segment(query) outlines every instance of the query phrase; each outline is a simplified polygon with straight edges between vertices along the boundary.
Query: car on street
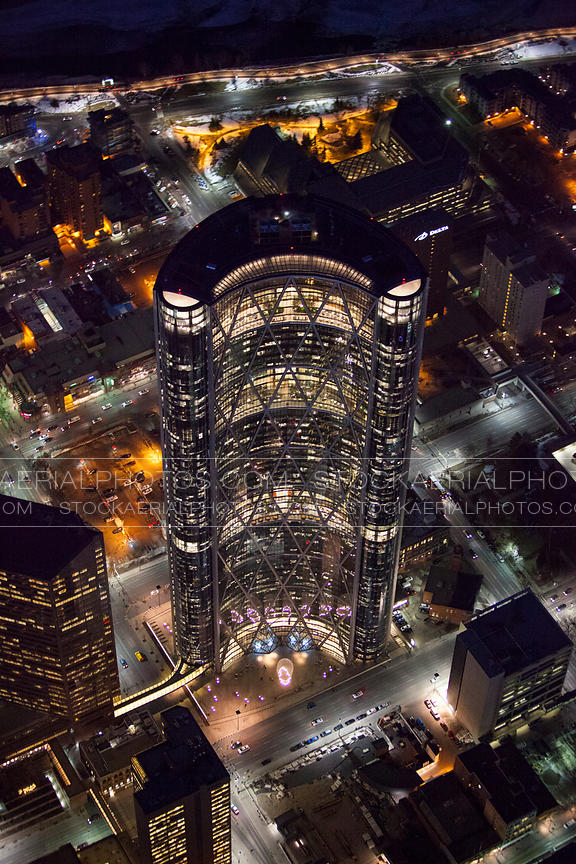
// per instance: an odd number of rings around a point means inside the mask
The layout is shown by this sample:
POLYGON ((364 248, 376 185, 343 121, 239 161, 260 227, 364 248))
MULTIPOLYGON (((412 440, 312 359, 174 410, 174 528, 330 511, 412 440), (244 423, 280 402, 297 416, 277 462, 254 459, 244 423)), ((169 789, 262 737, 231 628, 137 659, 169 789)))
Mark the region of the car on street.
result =
POLYGON ((16 451, 20 449, 18 443, 15 441, 14 440, 11 444, 12 448, 16 451))
POLYGON ((466 530, 465 535, 467 539, 471 539, 473 538, 473 534, 469 531, 467 531, 466 530))
POLYGON ((341 722, 334 727, 334 731, 336 732, 342 729, 343 728, 343 724, 341 722))
POLYGON ((143 396, 149 393, 151 391, 147 388, 144 389, 139 391, 138 395, 141 396, 143 396))
POLYGON ((309 702, 307 706, 308 711, 309 710, 312 709, 316 707, 316 703, 314 702, 309 702))
POLYGON ((474 560, 478 558, 478 554, 476 552, 472 552, 472 557, 474 560))
POLYGON ((321 738, 326 737, 332 733, 332 729, 329 728, 321 732, 320 736, 321 738))
POLYGON ((424 703, 426 707, 426 708, 430 709, 432 706, 433 708, 432 703, 430 699, 426 699, 425 701, 424 699, 424 703))
POLYGON ((242 746, 236 751, 240 754, 241 754, 250 750, 250 746, 247 744, 242 746))
POLYGON ((359 721, 363 719, 367 716, 367 712, 362 712, 361 714, 357 715, 356 720, 357 721, 359 721))
POLYGON ((351 718, 347 720, 346 720, 344 725, 347 726, 351 725, 356 722, 355 718, 351 718))
POLYGON ((110 410, 113 407, 111 403, 106 403, 101 406, 101 410, 104 411, 110 410))
POLYGON ((126 660, 124 658, 120 658, 120 663, 121 665, 124 669, 128 668, 128 664, 126 660))
POLYGON ((365 689, 360 689, 352 694, 352 698, 355 700, 362 697, 365 693, 365 689))
POLYGON ((134 404, 134 400, 130 399, 123 402, 122 401, 121 407, 124 408, 125 408, 133 404, 134 404))
POLYGON ((317 725, 318 725, 324 721, 323 717, 318 717, 311 722, 311 726, 314 727, 317 725))
POLYGON ((231 744, 231 749, 237 749, 242 746, 242 742, 240 741, 236 741, 231 744))
POLYGON ((145 655, 140 651, 136 651, 135 654, 136 657, 139 662, 143 662, 147 659, 145 655))
POLYGON ((436 709, 430 709, 430 713, 435 720, 438 721, 440 720, 440 716, 436 709))
POLYGON ((448 728, 447 724, 442 721, 440 724, 441 728, 446 732, 448 732, 448 728))
POLYGON ((237 806, 233 804, 231 806, 231 810, 234 815, 237 816, 239 815, 239 810, 237 806))
POLYGON ((97 417, 92 419, 91 422, 94 425, 98 423, 102 422, 103 418, 100 416, 97 417))
POLYGON ((556 607, 556 611, 561 611, 565 609, 567 604, 565 603, 561 603, 556 607))
POLYGON ((269 758, 265 758, 267 759, 262 760, 261 764, 264 766, 270 764, 272 760, 269 758))

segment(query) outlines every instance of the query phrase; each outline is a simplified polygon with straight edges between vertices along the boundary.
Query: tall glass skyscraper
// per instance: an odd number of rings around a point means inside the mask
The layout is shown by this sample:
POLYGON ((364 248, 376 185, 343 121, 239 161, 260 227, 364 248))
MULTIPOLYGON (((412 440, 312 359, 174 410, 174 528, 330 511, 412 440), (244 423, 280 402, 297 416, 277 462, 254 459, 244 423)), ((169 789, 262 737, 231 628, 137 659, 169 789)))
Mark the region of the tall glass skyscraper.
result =
POLYGON ((246 652, 271 652, 279 643, 300 651, 318 646, 340 661, 375 661, 386 641, 392 614, 404 496, 424 324, 426 280, 417 259, 377 223, 359 213, 321 199, 288 195, 239 201, 208 218, 186 236, 168 258, 158 277, 155 294, 174 626, 178 651, 187 662, 226 666, 246 652))

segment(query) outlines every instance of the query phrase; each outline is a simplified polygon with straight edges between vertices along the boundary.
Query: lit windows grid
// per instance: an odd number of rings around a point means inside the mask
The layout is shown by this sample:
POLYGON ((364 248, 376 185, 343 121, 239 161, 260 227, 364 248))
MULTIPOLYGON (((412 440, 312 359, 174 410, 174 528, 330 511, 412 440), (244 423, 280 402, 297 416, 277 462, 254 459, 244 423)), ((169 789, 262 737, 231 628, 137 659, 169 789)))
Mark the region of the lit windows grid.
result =
POLYGON ((220 446, 218 451, 219 503, 224 505, 219 535, 220 559, 226 582, 221 581, 220 613, 231 639, 240 639, 243 650, 249 650, 255 635, 264 644, 286 634, 278 619, 281 609, 289 611, 290 626, 309 646, 316 642, 309 620, 320 611, 331 624, 322 641, 338 632, 341 638, 336 652, 340 658, 346 656, 355 566, 353 551, 357 532, 357 507, 352 507, 353 481, 360 474, 369 392, 369 374, 376 300, 352 286, 309 276, 287 278, 267 279, 224 299, 213 307, 214 363, 216 370, 216 429, 220 446), (266 488, 248 488, 240 478, 247 478, 256 463, 260 477, 267 477, 266 488), (342 560, 335 565, 333 552, 334 538, 347 540, 347 548, 338 549, 342 560), (243 625, 246 613, 253 626, 243 625))
POLYGON ((44 580, 23 574, 0 572, 0 637, 3 648, 1 660, 0 695, 8 700, 37 709, 69 716, 73 722, 89 715, 111 711, 113 699, 119 689, 111 621, 111 615, 101 539, 95 536, 94 542, 55 577, 44 580))

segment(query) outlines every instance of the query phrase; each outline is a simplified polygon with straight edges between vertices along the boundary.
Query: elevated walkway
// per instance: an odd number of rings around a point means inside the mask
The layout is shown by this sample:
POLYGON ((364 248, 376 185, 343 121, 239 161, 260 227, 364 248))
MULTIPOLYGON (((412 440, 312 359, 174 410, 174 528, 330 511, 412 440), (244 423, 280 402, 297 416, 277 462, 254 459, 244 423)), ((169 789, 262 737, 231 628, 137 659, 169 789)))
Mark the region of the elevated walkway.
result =
POLYGON ((153 701, 169 694, 189 684, 203 674, 206 667, 202 666, 192 668, 181 659, 168 677, 145 689, 126 697, 117 699, 114 709, 114 716, 119 717, 133 710, 148 704, 153 701))

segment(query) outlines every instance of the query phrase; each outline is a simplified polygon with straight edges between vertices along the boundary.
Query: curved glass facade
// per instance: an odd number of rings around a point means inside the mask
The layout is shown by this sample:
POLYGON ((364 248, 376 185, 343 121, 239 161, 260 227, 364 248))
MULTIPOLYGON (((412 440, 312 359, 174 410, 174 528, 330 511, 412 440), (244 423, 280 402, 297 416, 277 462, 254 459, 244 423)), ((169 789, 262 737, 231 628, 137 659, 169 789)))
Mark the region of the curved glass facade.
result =
MULTIPOLYGON (((218 269, 208 294, 186 270, 163 269, 155 286, 170 558, 176 643, 184 659, 226 666, 245 652, 270 652, 280 643, 299 651, 318 646, 340 660, 375 661, 386 640, 392 612, 401 523, 401 510, 419 368, 425 297, 424 277, 408 253, 394 259, 388 234, 362 217, 307 199, 286 213, 286 200, 274 198, 242 203, 240 218, 247 221, 252 254, 218 269), (366 267, 351 238, 345 257, 335 253, 334 229, 325 239, 335 212, 338 220, 366 223, 391 270, 378 281, 379 267, 366 267), (282 222, 284 235, 266 249, 257 228, 264 207, 266 218, 282 222)), ((200 247, 212 267, 208 242, 200 247)), ((202 224, 192 241, 202 240, 202 224)))

